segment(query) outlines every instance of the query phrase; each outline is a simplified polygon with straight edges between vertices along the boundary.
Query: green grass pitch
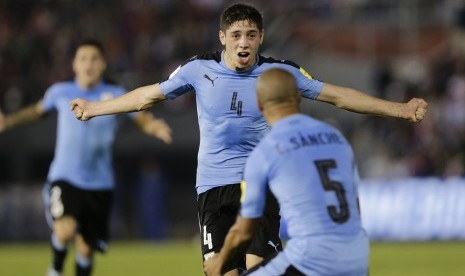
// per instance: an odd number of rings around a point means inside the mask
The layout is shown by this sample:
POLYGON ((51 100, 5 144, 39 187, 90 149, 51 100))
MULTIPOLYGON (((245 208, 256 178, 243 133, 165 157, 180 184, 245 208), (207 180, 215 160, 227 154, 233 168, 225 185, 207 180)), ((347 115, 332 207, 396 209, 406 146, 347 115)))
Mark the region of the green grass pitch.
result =
MULTIPOLYGON (((110 246, 109 252, 105 255, 97 255, 94 276, 122 276, 132 275, 136 276, 161 275, 173 276, 182 275, 203 275, 202 271, 200 250, 198 244, 193 241, 177 241, 150 243, 138 242, 128 242, 114 241, 110 246)), ((375 276, 391 275, 399 276, 406 275, 413 276, 417 275, 426 276, 444 276, 465 275, 465 242, 429 242, 407 243, 393 243, 371 242, 370 275, 375 276)), ((50 254, 47 243, 2 243, 0 247, 0 276, 15 276, 44 275, 50 259, 50 254)), ((66 264, 64 276, 74 276, 74 254, 70 253, 66 264)))

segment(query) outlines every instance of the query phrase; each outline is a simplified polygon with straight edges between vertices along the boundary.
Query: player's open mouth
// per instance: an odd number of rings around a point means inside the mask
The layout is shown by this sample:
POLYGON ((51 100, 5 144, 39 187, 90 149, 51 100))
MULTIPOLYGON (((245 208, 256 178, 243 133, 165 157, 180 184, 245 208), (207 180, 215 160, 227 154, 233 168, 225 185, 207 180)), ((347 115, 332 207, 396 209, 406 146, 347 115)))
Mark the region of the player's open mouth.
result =
POLYGON ((248 64, 250 57, 250 53, 246 52, 239 52, 238 55, 240 63, 244 64, 248 64))

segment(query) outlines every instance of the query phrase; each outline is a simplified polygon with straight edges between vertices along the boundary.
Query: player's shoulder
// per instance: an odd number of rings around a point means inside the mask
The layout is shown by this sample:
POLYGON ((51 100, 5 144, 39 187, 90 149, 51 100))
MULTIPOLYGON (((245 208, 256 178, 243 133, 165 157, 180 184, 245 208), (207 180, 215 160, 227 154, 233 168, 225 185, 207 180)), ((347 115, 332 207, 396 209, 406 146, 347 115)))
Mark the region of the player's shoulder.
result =
POLYGON ((298 132, 300 128, 304 128, 314 132, 319 132, 323 130, 328 131, 337 131, 337 129, 333 126, 327 122, 302 113, 299 113, 295 115, 290 118, 295 120, 288 126, 294 127, 298 132))
POLYGON ((305 118, 305 123, 310 131, 316 135, 318 135, 321 133, 326 133, 325 136, 330 137, 335 138, 331 140, 337 141, 341 144, 349 144, 348 140, 347 140, 342 132, 336 127, 330 123, 325 121, 310 117, 310 116, 301 114, 303 115, 301 116, 305 118))
POLYGON ((72 80, 69 80, 65 81, 61 81, 54 83, 47 89, 46 94, 54 94, 62 92, 67 91, 73 87, 74 86, 74 82, 72 80))
POLYGON ((125 93, 126 93, 126 89, 124 87, 117 83, 112 81, 107 80, 103 80, 101 84, 98 89, 101 99, 111 99, 111 98, 120 96, 125 93))
POLYGON ((214 52, 206 53, 193 56, 194 57, 191 57, 182 63, 181 66, 198 61, 209 61, 219 63, 221 62, 221 53, 220 51, 216 51, 214 52))
POLYGON ((123 91, 125 90, 124 87, 115 81, 111 79, 104 79, 102 83, 106 90, 110 90, 123 91))
POLYGON ((221 61, 221 52, 217 51, 215 52, 201 54, 193 56, 187 59, 183 62, 167 77, 159 83, 163 83, 170 79, 174 76, 181 76, 188 79, 192 76, 194 76, 196 72, 206 67, 209 67, 209 61, 215 64, 219 64, 221 61))
POLYGON ((276 59, 272 57, 262 56, 264 55, 259 55, 258 65, 274 65, 279 64, 277 65, 289 66, 298 69, 300 69, 300 66, 296 63, 292 61, 284 59, 276 59))
POLYGON ((302 67, 298 64, 292 61, 284 59, 277 59, 270 57, 266 57, 259 54, 259 63, 258 61, 259 69, 257 69, 262 71, 273 68, 280 68, 288 71, 292 74, 299 80, 315 80, 320 81, 311 75, 302 67))
POLYGON ((52 103, 63 97, 65 98, 69 96, 69 91, 72 91, 74 86, 75 86, 73 80, 68 80, 70 81, 61 81, 53 83, 52 85, 48 87, 44 94, 43 98, 47 105, 52 103))
POLYGON ((49 88, 50 89, 59 89, 68 88, 74 86, 74 82, 71 80, 63 80, 65 81, 61 81, 53 83, 49 88))

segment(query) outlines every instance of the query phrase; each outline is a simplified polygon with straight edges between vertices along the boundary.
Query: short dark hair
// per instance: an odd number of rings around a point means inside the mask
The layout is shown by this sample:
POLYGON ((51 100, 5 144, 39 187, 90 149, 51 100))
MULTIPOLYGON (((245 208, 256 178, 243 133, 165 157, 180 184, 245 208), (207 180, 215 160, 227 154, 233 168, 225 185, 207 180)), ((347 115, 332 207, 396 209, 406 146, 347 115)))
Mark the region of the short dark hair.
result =
POLYGON ((220 19, 220 28, 224 33, 234 22, 246 20, 252 23, 255 23, 260 32, 263 28, 263 19, 262 15, 255 7, 250 4, 238 3, 239 4, 234 4, 226 8, 222 13, 220 19))
POLYGON ((92 46, 96 48, 105 59, 105 52, 103 44, 98 40, 96 39, 86 39, 79 41, 74 50, 74 54, 76 54, 77 50, 81 47, 86 46, 92 46))

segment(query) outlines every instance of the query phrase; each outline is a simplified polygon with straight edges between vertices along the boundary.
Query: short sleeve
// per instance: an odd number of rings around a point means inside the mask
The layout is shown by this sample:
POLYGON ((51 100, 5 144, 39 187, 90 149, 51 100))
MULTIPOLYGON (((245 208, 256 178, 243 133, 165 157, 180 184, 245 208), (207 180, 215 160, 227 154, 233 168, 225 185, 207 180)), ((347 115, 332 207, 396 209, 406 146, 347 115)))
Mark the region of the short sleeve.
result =
POLYGON ((292 67, 291 73, 292 73, 296 80, 298 88, 302 96, 306 98, 313 99, 313 100, 317 98, 321 92, 322 88, 323 88, 323 84, 320 80, 316 79, 312 76, 302 67, 298 66, 299 67, 292 67))
POLYGON ((59 94, 59 86, 60 85, 56 84, 49 87, 45 93, 43 100, 43 105, 44 109, 46 112, 50 112, 54 110, 56 110, 56 104, 59 94))
POLYGON ((169 99, 173 99, 182 95, 192 90, 193 90, 192 80, 195 69, 195 61, 191 61, 179 66, 175 71, 170 74, 169 78, 161 82, 160 85, 161 92, 169 99))

